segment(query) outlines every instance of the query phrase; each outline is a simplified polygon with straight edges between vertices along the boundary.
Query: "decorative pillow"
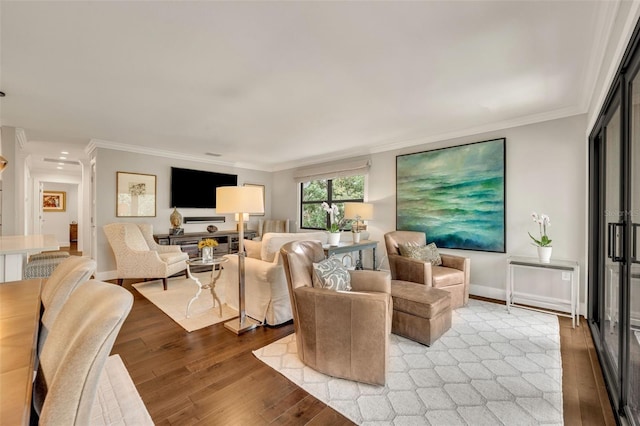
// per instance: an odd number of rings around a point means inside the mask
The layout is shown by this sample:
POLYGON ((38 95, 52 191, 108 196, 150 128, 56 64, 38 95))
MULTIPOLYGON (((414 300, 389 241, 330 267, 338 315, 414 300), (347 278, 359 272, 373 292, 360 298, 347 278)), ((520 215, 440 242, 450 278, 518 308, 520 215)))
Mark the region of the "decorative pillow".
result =
POLYGON ((243 243, 246 252, 246 256, 250 258, 261 259, 261 253, 262 243, 261 241, 245 240, 243 243))
POLYGON ((406 244, 399 244, 398 247, 401 255, 407 257, 422 260, 426 262, 430 262, 432 265, 437 266, 442 264, 442 261, 439 252, 435 243, 431 243, 425 246, 419 246, 415 244, 410 243, 406 244))
POLYGON ((313 268, 314 272, 313 277, 313 287, 319 288, 323 288, 336 291, 351 291, 350 280, 350 275, 348 271, 344 266, 340 260, 333 256, 318 263, 313 263, 313 268))

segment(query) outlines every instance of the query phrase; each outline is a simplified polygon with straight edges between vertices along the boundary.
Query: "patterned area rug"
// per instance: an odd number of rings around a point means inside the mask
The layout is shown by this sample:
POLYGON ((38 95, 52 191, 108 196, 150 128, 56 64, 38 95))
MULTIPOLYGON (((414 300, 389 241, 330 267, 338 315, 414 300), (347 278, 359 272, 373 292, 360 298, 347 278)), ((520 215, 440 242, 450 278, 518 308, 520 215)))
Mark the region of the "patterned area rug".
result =
MULTIPOLYGON (((238 312, 225 304, 223 285, 216 286, 216 293, 222 302, 222 317, 218 305, 213 306, 213 299, 209 289, 203 289, 200 295, 193 303, 190 308, 190 317, 186 318, 186 308, 189 302, 198 291, 198 286, 193 280, 182 277, 168 279, 167 291, 163 290, 162 280, 157 280, 133 284, 134 288, 176 322, 189 332, 209 326, 238 316, 238 312)), ((203 285, 210 281, 211 272, 194 273, 203 285)))
POLYGON ((559 328, 556 316, 515 308, 508 314, 505 306, 471 299, 468 306, 454 311, 452 328, 430 347, 425 346, 399 336, 391 335, 390 368, 385 386, 374 386, 326 376, 302 364, 297 355, 295 335, 291 335, 253 352, 256 357, 317 398, 358 424, 377 425, 542 425, 563 425, 562 377, 559 328))

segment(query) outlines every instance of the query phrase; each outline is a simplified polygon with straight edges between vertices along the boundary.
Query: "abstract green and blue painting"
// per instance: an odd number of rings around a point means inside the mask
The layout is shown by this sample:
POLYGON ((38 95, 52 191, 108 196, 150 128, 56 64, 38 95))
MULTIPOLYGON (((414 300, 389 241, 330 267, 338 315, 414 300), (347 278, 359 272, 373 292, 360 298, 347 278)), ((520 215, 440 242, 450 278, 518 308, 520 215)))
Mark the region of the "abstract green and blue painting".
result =
POLYGON ((396 161, 396 230, 425 231, 428 242, 434 242, 440 248, 463 249, 506 253, 505 199, 506 138, 493 140, 397 156, 396 161))

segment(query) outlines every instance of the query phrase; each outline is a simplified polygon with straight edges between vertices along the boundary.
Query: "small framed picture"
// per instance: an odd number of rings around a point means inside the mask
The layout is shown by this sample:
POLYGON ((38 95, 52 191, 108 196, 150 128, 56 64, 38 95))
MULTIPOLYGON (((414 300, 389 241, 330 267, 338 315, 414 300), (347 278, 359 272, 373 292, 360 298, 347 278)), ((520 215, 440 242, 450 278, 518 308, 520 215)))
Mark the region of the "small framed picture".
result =
POLYGON ((116 217, 156 217, 156 175, 122 172, 117 172, 117 189, 116 212, 116 217))
POLYGON ((42 203, 44 212, 66 212, 66 192, 62 191, 43 191, 43 198, 42 203))

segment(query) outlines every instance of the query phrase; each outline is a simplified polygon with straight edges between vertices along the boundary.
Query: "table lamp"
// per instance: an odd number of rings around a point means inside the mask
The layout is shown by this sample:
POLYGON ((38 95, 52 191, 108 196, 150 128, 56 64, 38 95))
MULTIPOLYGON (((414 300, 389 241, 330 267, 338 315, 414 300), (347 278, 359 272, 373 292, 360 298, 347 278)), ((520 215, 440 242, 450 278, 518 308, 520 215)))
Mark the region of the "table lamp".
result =
POLYGON ((359 242, 360 233, 360 227, 359 222, 365 220, 369 220, 373 219, 373 204, 367 203, 346 202, 344 205, 345 207, 345 219, 357 220, 356 221, 355 227, 351 227, 354 232, 354 242, 359 242))
MULTIPOLYGON (((259 213, 264 213, 264 202, 262 188, 249 186, 245 187, 229 186, 225 186, 216 188, 216 213, 225 214, 237 213, 239 218, 244 216, 244 214, 259 213)), ((238 302, 239 316, 237 320, 232 320, 224 324, 225 327, 239 335, 256 327, 260 323, 246 316, 244 296, 245 294, 245 265, 244 240, 244 221, 240 219, 238 230, 238 253, 239 261, 238 265, 239 285, 239 298, 238 302)))

